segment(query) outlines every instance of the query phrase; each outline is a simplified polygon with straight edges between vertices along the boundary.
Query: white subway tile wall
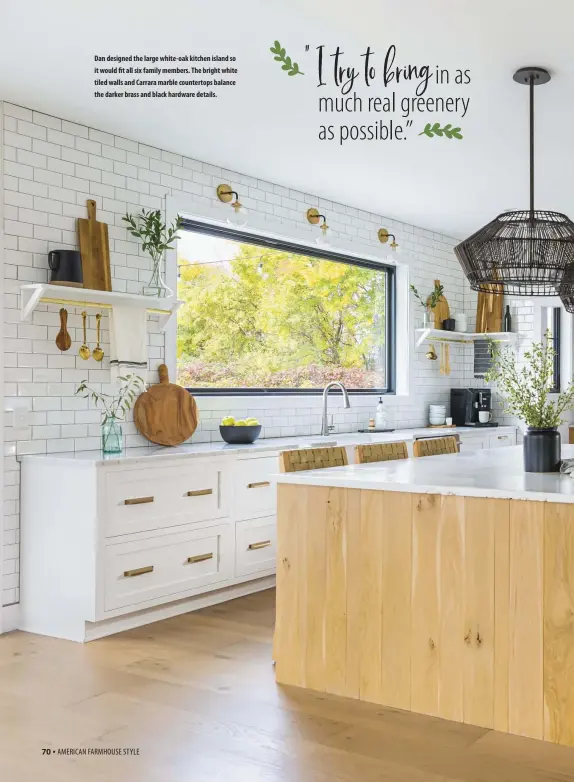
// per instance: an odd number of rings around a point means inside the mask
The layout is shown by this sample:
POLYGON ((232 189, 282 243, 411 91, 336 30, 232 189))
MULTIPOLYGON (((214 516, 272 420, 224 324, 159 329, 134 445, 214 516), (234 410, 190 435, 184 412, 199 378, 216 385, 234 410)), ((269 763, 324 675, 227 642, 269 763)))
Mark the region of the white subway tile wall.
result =
MULTIPOLYGON (((308 206, 319 206, 326 210, 333 235, 381 251, 376 232, 383 225, 396 234, 399 244, 411 256, 411 281, 422 291, 430 291, 436 277, 444 284, 452 313, 468 309, 468 287, 452 251, 454 239, 165 151, 15 105, 3 103, 4 216, 5 220, 5 408, 28 410, 28 425, 21 429, 14 428, 14 417, 7 413, 5 431, 4 571, 3 604, 18 602, 19 528, 19 470, 16 455, 100 448, 98 412, 91 403, 74 395, 78 383, 85 378, 105 391, 110 381, 109 362, 83 361, 76 353, 82 337, 80 310, 70 310, 69 326, 74 346, 70 352, 61 354, 54 343, 59 327, 58 306, 40 306, 28 324, 19 322, 20 284, 48 281, 47 253, 54 248, 77 249, 76 218, 86 216, 86 199, 95 199, 100 220, 109 224, 113 290, 138 293, 149 277, 151 264, 136 240, 125 232, 122 215, 145 208, 161 208, 166 195, 192 196, 198 203, 221 207, 215 196, 216 185, 226 181, 239 191, 245 207, 289 235, 289 228, 306 229, 304 214, 308 206)), ((263 437, 310 434, 319 432, 321 397, 203 397, 198 398, 201 420, 193 442, 219 440, 218 423, 223 413, 251 412, 263 422, 263 437)), ((438 363, 425 360, 426 345, 413 352, 410 397, 385 397, 391 427, 425 425, 429 402, 448 402, 450 387, 470 383, 472 376, 472 349, 451 346, 451 376, 440 375, 438 363)), ((378 399, 374 396, 352 397, 352 409, 343 411, 340 399, 332 399, 330 407, 338 431, 352 431, 367 425, 378 399)), ((164 338, 154 318, 149 318, 150 381, 164 354, 164 338)), ((127 446, 146 445, 130 419, 125 426, 127 446)), ((95 310, 89 310, 88 343, 95 344, 95 310)), ((109 334, 104 313, 102 340, 104 351, 109 354, 109 334)), ((411 327, 419 324, 419 309, 411 306, 411 327)))

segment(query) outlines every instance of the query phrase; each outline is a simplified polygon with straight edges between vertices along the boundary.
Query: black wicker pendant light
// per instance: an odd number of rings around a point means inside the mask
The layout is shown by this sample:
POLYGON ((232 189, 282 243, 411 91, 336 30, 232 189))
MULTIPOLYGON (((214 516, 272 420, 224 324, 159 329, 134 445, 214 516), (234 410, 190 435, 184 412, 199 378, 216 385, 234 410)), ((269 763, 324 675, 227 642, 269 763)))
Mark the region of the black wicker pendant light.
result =
POLYGON ((551 81, 548 70, 536 67, 520 68, 513 77, 517 83, 529 85, 530 95, 530 210, 505 212, 455 247, 455 253, 473 290, 520 296, 545 296, 566 293, 564 286, 566 280, 571 280, 572 303, 574 307, 574 224, 566 215, 556 212, 534 210, 534 87, 551 81))

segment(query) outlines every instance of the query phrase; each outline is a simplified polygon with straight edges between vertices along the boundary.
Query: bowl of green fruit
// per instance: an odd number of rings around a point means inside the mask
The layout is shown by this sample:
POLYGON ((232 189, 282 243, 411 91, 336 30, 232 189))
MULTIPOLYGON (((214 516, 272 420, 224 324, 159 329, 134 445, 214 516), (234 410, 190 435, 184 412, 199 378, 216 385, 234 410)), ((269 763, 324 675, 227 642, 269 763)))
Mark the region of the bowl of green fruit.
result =
POLYGON ((222 419, 219 427, 221 436, 224 441, 229 444, 250 444, 256 441, 261 432, 262 426, 256 418, 249 418, 237 420, 232 416, 227 416, 222 419))

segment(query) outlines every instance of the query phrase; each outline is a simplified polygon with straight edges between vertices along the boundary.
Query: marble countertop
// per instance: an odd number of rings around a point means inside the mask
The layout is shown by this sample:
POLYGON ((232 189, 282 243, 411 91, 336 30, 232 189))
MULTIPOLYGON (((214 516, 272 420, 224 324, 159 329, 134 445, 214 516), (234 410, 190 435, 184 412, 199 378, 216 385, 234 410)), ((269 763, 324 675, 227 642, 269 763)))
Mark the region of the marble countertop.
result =
POLYGON ((463 427, 439 429, 422 427, 409 429, 400 429, 387 433, 335 433, 324 437, 319 435, 261 439, 250 445, 229 445, 222 441, 208 443, 186 444, 176 447, 153 446, 127 449, 121 454, 105 456, 98 450, 46 454, 22 455, 18 457, 19 461, 36 460, 53 460, 60 464, 64 461, 80 462, 92 464, 119 465, 154 458, 181 458, 199 456, 214 456, 231 454, 246 455, 307 447, 324 447, 335 445, 352 446, 359 443, 409 441, 417 437, 426 436, 446 436, 455 433, 484 436, 490 434, 514 432, 517 427, 507 426, 483 428, 463 427))
MULTIPOLYGON (((574 479, 559 473, 525 473, 523 469, 523 450, 519 445, 502 448, 472 451, 453 454, 333 468, 303 472, 282 474, 274 476, 278 483, 308 485, 414 493, 425 493, 479 497, 542 501, 561 503, 574 503, 574 479)), ((574 458, 574 445, 563 445, 562 458, 574 458)))

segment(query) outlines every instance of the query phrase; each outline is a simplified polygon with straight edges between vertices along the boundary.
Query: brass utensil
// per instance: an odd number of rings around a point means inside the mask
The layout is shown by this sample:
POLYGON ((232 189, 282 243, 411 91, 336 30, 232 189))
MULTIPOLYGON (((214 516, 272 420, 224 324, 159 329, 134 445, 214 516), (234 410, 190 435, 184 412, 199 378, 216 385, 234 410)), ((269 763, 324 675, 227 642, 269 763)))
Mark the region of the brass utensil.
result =
POLYGON ((426 353, 426 358, 429 360, 437 360, 437 355, 433 344, 430 344, 428 351, 426 353))
POLYGON ((67 330, 67 318, 68 314, 66 309, 61 308, 59 313, 60 315, 60 330, 55 340, 56 344, 60 351, 66 351, 70 349, 72 343, 70 335, 67 330))
POLYGON ((86 322, 87 314, 84 310, 82 313, 83 327, 83 343, 79 350, 79 354, 82 359, 87 360, 91 357, 91 351, 86 343, 87 339, 86 332, 86 322))
POLYGON ((100 345, 100 323, 102 315, 99 312, 96 316, 97 338, 97 344, 92 353, 93 358, 97 361, 101 362, 104 356, 104 352, 100 345))

